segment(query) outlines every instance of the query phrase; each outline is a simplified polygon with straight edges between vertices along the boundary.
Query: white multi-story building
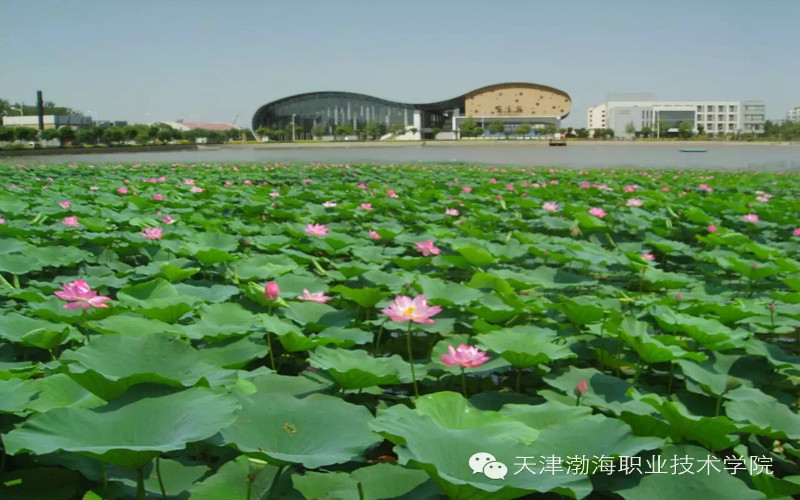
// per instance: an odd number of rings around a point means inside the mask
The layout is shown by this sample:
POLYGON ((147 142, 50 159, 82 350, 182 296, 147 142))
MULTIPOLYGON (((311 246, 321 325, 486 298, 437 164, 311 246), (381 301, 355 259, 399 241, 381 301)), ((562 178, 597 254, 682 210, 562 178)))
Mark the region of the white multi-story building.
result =
POLYGON ((792 109, 787 112, 787 120, 793 122, 800 122, 800 106, 799 106, 792 109))
POLYGON ((764 132, 765 114, 765 105, 763 101, 657 101, 648 95, 616 95, 609 97, 605 112, 606 128, 613 129, 615 137, 631 137, 641 134, 643 129, 649 128, 654 136, 660 133, 658 123, 662 122, 670 133, 676 132, 681 123, 689 122, 695 134, 702 132, 712 136, 718 136, 724 134, 760 134, 764 132))
POLYGON ((602 129, 606 128, 606 103, 602 103, 588 108, 587 117, 587 129, 591 130, 598 129, 602 129))

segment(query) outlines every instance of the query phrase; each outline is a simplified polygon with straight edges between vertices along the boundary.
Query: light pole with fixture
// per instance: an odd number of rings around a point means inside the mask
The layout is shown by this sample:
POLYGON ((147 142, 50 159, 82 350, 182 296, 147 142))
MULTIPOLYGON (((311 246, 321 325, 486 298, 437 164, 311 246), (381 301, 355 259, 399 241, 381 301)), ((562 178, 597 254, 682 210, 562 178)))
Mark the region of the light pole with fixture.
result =
POLYGON ((292 142, 294 142, 297 140, 296 139, 295 118, 296 114, 292 114, 292 142))

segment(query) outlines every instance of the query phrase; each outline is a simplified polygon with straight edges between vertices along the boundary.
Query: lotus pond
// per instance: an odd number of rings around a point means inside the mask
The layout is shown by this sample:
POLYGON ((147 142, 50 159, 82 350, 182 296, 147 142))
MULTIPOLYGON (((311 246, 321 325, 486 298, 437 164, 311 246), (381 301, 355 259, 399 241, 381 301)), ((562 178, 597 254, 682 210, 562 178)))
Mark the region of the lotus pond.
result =
POLYGON ((336 500, 539 499, 710 500, 789 499, 800 494, 800 177, 794 174, 616 170, 581 171, 453 165, 220 164, 34 165, 0 164, 0 498, 26 500, 169 498, 187 500, 323 499, 336 500))

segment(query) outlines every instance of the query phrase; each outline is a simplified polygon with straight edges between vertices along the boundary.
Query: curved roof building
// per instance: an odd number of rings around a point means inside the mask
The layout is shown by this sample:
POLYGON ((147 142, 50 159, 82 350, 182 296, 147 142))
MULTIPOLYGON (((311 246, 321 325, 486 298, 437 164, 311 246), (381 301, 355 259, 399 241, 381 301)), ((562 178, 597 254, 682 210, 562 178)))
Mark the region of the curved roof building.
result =
POLYGON ((551 124, 560 125, 560 121, 569 114, 572 100, 566 92, 544 85, 517 82, 489 85, 444 101, 417 104, 396 102, 361 94, 345 92, 314 92, 294 95, 265 104, 256 111, 252 120, 252 130, 264 127, 274 130, 283 129, 293 122, 305 132, 310 132, 313 127, 320 127, 328 134, 333 134, 337 126, 347 123, 358 131, 371 121, 387 129, 391 126, 400 123, 415 136, 428 136, 433 128, 443 131, 457 131, 461 122, 469 116, 483 124, 496 120, 502 121, 510 132, 521 123, 528 123, 535 127, 551 124))

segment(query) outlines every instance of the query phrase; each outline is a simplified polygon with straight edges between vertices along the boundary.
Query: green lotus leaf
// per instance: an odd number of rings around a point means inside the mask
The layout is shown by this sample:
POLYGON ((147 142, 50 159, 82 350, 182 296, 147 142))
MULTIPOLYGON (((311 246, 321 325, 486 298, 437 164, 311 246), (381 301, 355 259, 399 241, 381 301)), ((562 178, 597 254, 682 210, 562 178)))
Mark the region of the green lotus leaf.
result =
POLYGON ((687 335, 702 345, 713 350, 740 347, 743 343, 744 334, 732 330, 714 319, 697 317, 677 312, 669 308, 660 306, 653 309, 652 314, 660 326, 664 331, 687 335))
POLYGON ((476 341, 481 345, 497 353, 512 365, 518 368, 527 368, 541 364, 545 364, 555 360, 573 358, 578 355, 571 351, 568 345, 556 343, 557 338, 553 331, 526 327, 516 327, 507 329, 497 330, 476 336, 476 341))
POLYGON ((352 288, 341 285, 337 285, 331 289, 331 292, 340 294, 355 302, 362 307, 369 308, 373 307, 379 302, 390 295, 388 292, 384 292, 377 288, 352 288))
POLYGON ((240 456, 222 465, 214 474, 213 474, 195 483, 188 488, 190 500, 241 500, 248 497, 248 490, 250 498, 265 498, 280 468, 244 456, 240 456))
POLYGON ((186 283, 179 283, 175 285, 175 289, 181 296, 188 297, 194 297, 204 302, 213 303, 217 303, 226 301, 238 293, 239 289, 233 286, 214 284, 209 286, 207 283, 201 283, 197 285, 186 283))
MULTIPOLYGON (((342 388, 350 390, 382 385, 408 383, 412 381, 409 363, 397 355, 381 358, 374 358, 364 351, 360 350, 333 349, 325 347, 318 347, 309 354, 309 364, 314 367, 326 371, 342 388)), ((424 367, 420 365, 416 367, 417 378, 423 378, 425 373, 424 367)))
POLYGON ((629 383, 619 378, 608 375, 593 368, 583 369, 572 366, 567 368, 556 370, 544 376, 545 383, 561 391, 566 395, 561 402, 568 404, 575 401, 574 390, 580 381, 587 381, 587 392, 581 397, 581 404, 608 410, 616 414, 626 411, 638 414, 648 414, 653 413, 653 409, 643 402, 635 400, 630 396, 633 386, 629 383))
POLYGON ((287 255, 258 255, 245 259, 243 259, 233 264, 240 279, 245 280, 262 280, 285 274, 299 268, 298 264, 287 255))
POLYGON ((305 328, 314 331, 319 331, 326 327, 343 327, 348 326, 354 316, 353 311, 344 309, 338 310, 326 304, 321 304, 308 301, 290 303, 285 316, 305 328))
POLYGON ((331 381, 311 372, 306 371, 301 374, 296 376, 280 375, 265 368, 264 368, 241 374, 244 380, 248 381, 255 390, 252 392, 267 393, 285 393, 293 395, 297 397, 303 397, 318 392, 324 392, 334 386, 331 381))
POLYGON ((647 331, 649 325, 632 317, 628 316, 622 322, 618 330, 619 337, 629 346, 647 363, 658 363, 686 358, 700 362, 704 361, 707 357, 704 353, 698 352, 690 352, 683 349, 676 345, 666 345, 660 341, 658 337, 651 336, 647 331))
POLYGON ((591 407, 585 406, 571 406, 555 401, 551 400, 539 405, 517 404, 505 404, 500 410, 500 414, 523 423, 529 427, 540 430, 553 425, 571 421, 572 420, 579 420, 591 415, 592 411, 591 407))
POLYGON ((116 294, 120 303, 149 318, 173 324, 185 314, 192 310, 192 306, 199 300, 195 297, 180 294, 174 285, 165 280, 159 278, 155 280, 123 288, 116 294))
POLYGON ((336 397, 318 394, 299 399, 284 393, 266 393, 258 392, 247 398, 242 398, 242 408, 236 421, 221 432, 224 442, 231 444, 248 455, 273 461, 277 464, 299 463, 311 469, 361 459, 366 449, 378 443, 380 439, 368 429, 368 424, 373 418, 366 408, 350 404, 336 397))
POLYGON ((15 313, 8 313, 0 317, 0 336, 6 340, 28 346, 51 350, 66 342, 71 338, 77 338, 78 334, 73 328, 66 324, 60 324, 42 320, 34 319, 15 313))
POLYGON ((496 263, 497 259, 491 252, 479 244, 473 243, 454 243, 450 245, 453 250, 465 258, 471 265, 478 266, 484 266, 496 263))
MULTIPOLYGON (((469 421, 479 425, 462 428, 445 428, 432 417, 404 407, 396 406, 387 410, 380 410, 372 428, 394 444, 399 463, 425 471, 448 498, 456 500, 486 499, 497 500, 511 500, 530 493, 552 491, 575 498, 582 498, 590 492, 592 487, 586 475, 556 474, 552 475, 516 474, 520 457, 529 457, 530 446, 520 442, 516 434, 501 424, 505 419, 497 413, 495 418, 483 416, 479 410, 474 410, 476 418, 468 417, 469 421), (482 474, 474 473, 470 466, 470 458, 477 453, 491 453, 496 460, 507 466, 508 473, 504 481, 493 480, 482 474), (503 434, 498 435, 485 431, 488 427, 503 434), (493 426, 487 425, 487 420, 493 420, 497 423, 493 426)), ((441 413, 458 422, 455 411, 444 407, 441 413)))
POLYGON ((634 435, 630 426, 620 420, 599 415, 594 415, 555 424, 542 429, 539 437, 530 447, 529 456, 534 457, 546 456, 571 457, 589 457, 591 461, 596 461, 594 457, 629 456, 634 456, 645 450, 655 450, 664 444, 665 440, 659 437, 641 436, 634 435), (575 435, 580 435, 581 439, 575 439, 575 435))
POLYGON ((723 416, 717 417, 707 417, 693 414, 681 403, 677 401, 669 401, 654 394, 649 394, 642 397, 641 401, 649 404, 658 410, 662 417, 670 424, 669 433, 676 440, 693 440, 714 451, 723 450, 731 447, 739 441, 733 435, 740 428, 728 418, 723 416))
POLYGON ((157 396, 152 394, 122 405, 112 403, 106 407, 92 409, 78 408, 57 408, 30 418, 2 437, 7 452, 14 455, 23 452, 45 454, 60 450, 81 453, 114 465, 131 468, 141 468, 161 453, 182 449, 189 443, 209 438, 234 421, 238 405, 233 397, 202 388, 192 388, 172 394, 157 396))
POLYGON ((733 421, 743 423, 742 430, 770 437, 775 439, 790 440, 800 439, 800 416, 794 410, 770 396, 757 389, 745 387, 741 387, 726 394, 725 413, 733 421))
POLYGON ((234 303, 218 303, 216 304, 204 305, 199 308, 200 320, 184 327, 184 332, 190 339, 205 339, 215 341, 234 336, 240 337, 245 336, 254 328, 261 324, 257 316, 247 311, 239 305, 234 303))
POLYGON ((29 406, 31 401, 37 396, 41 389, 36 382, 14 378, 7 380, 0 380, 0 413, 15 413, 24 412, 29 406))
POLYGON ((355 470, 351 473, 329 473, 307 472, 303 475, 293 475, 292 480, 294 488, 301 492, 306 499, 323 498, 330 500, 350 500, 356 498, 362 498, 366 500, 377 500, 400 497, 411 492, 428 481, 428 476, 423 471, 405 468, 400 466, 387 464, 378 464, 355 470))
POLYGON ((86 322, 86 326, 97 333, 106 334, 137 335, 145 335, 157 333, 167 333, 171 335, 177 336, 183 332, 183 325, 171 324, 167 323, 131 313, 122 313, 98 320, 86 322))
POLYGON ((38 395, 27 405, 27 409, 40 413, 44 413, 56 408, 74 407, 79 408, 93 408, 105 405, 106 401, 87 390, 65 374, 53 374, 35 382, 38 395))
POLYGON ((144 383, 155 383, 178 387, 188 387, 198 384, 202 379, 215 384, 229 372, 203 362, 201 355, 191 345, 163 334, 134 335, 111 335, 94 338, 89 344, 74 351, 67 351, 61 356, 61 360, 69 362, 67 366, 71 377, 96 394, 108 400, 120 394, 133 385, 144 383))
MULTIPOLYGON (((711 454, 706 449, 691 445, 672 445, 664 448, 658 453, 649 454, 642 460, 643 470, 649 470, 646 465, 646 460, 650 460, 652 464, 664 464, 661 469, 668 473, 633 474, 626 476, 617 474, 611 478, 601 478, 603 489, 609 490, 627 500, 675 500, 723 498, 727 500, 760 500, 766 498, 764 494, 748 487, 744 481, 726 472, 722 461, 724 456, 711 454), (671 466, 674 457, 688 457, 692 469, 702 467, 701 461, 709 461, 714 467, 708 465, 709 473, 683 474, 679 476, 673 476, 671 466)), ((678 466, 677 471, 683 471, 682 466, 678 466)))
POLYGON ((421 291, 431 304, 447 306, 456 305, 464 305, 472 303, 478 300, 484 295, 481 291, 471 287, 427 276, 421 276, 416 279, 416 283, 421 291))
POLYGON ((241 369, 251 361, 267 356, 269 349, 266 342, 261 335, 256 334, 252 334, 243 338, 229 339, 222 342, 207 345, 199 350, 200 358, 206 363, 213 366, 231 369, 241 369))

